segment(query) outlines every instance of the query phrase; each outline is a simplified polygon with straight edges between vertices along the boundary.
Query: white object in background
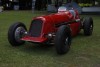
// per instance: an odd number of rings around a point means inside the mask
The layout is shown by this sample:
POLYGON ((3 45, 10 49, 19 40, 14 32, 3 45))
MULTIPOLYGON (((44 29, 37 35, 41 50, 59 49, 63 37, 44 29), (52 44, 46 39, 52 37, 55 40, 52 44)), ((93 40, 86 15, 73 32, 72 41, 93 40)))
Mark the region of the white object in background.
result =
POLYGON ((95 3, 95 5, 98 5, 99 4, 96 0, 95 3))
POLYGON ((14 5, 14 10, 19 10, 19 5, 14 5))
POLYGON ((100 7, 83 7, 82 10, 82 12, 100 12, 100 7))
POLYGON ((32 0, 32 12, 34 12, 35 8, 35 6, 36 0, 32 0))
POLYGON ((3 7, 1 5, 0 7, 0 12, 4 11, 3 10, 3 7))

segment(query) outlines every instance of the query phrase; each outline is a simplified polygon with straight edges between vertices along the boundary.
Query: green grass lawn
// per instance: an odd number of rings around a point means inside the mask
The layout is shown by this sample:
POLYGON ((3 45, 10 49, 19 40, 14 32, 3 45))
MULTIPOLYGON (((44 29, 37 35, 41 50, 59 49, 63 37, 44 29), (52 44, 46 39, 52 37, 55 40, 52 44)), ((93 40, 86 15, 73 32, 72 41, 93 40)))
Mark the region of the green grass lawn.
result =
MULTIPOLYGON (((20 21, 25 23, 25 26, 26 24, 28 29, 32 18, 33 17, 37 16, 42 15, 45 13, 43 12, 37 12, 33 13, 30 11, 6 11, 1 13, 0 14, 0 67, 100 67, 100 16, 92 15, 89 16, 92 16, 94 20, 94 31, 92 36, 88 37, 87 37, 83 35, 83 31, 80 32, 79 36, 73 38, 72 45, 71 44, 71 49, 67 54, 63 55, 59 55, 57 54, 54 46, 52 47, 41 46, 36 44, 31 43, 27 43, 24 45, 17 47, 12 47, 9 43, 7 39, 7 33, 10 25, 16 22, 20 21)), ((89 15, 87 15, 81 15, 85 17, 89 15)))

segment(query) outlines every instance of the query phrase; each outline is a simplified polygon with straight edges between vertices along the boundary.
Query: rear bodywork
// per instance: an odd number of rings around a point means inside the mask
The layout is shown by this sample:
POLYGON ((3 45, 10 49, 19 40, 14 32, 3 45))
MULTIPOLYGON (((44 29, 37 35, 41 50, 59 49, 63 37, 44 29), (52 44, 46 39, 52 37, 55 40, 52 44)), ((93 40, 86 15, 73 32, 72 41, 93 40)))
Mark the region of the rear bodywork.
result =
POLYGON ((53 35, 52 34, 56 35, 57 30, 59 26, 55 26, 58 24, 64 23, 68 23, 68 24, 65 25, 69 25, 71 30, 71 35, 74 36, 75 36, 79 33, 81 24, 79 20, 79 22, 77 22, 73 20, 80 19, 78 12, 75 10, 76 16, 75 14, 75 18, 69 11, 64 12, 60 12, 55 14, 52 14, 44 16, 37 17, 32 19, 32 20, 29 30, 25 36, 21 38, 21 40, 26 41, 35 42, 42 43, 48 40, 49 40, 48 37, 49 34, 53 35), (74 23, 69 23, 67 22, 71 22, 71 21, 74 23))

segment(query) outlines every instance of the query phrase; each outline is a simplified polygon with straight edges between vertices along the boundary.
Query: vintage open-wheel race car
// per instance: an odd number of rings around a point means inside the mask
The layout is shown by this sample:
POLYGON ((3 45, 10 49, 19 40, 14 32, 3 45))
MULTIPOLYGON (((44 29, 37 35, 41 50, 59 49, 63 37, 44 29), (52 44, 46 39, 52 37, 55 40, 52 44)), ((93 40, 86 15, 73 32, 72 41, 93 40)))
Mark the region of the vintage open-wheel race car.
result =
POLYGON ((58 54, 64 54, 68 52, 70 48, 72 39, 72 37, 78 35, 78 34, 82 28, 84 31, 84 35, 88 36, 92 35, 93 29, 93 19, 91 17, 81 18, 80 17, 80 16, 77 10, 73 9, 69 10, 64 10, 66 9, 59 8, 59 12, 57 13, 44 16, 42 16, 34 18, 33 19, 30 25, 29 31, 27 31, 26 27, 23 23, 19 22, 15 23, 12 25, 10 27, 8 31, 8 39, 9 43, 13 46, 18 46, 23 44, 27 41, 28 42, 39 43, 44 44, 42 43, 49 44, 54 44, 55 47, 58 54))

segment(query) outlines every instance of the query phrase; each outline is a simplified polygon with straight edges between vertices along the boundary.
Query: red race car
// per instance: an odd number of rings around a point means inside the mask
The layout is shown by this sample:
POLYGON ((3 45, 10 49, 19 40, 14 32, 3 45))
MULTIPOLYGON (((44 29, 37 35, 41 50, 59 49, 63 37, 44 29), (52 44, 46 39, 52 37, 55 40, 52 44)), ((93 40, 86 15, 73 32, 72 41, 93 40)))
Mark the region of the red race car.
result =
POLYGON ((30 25, 29 31, 27 31, 26 27, 23 23, 19 22, 15 23, 9 28, 8 35, 8 39, 9 43, 13 46, 17 46, 21 45, 25 43, 25 41, 36 43, 47 44, 54 44, 57 52, 59 54, 64 54, 68 52, 70 48, 71 44, 72 37, 78 35, 78 34, 82 28, 84 31, 84 35, 88 36, 92 35, 93 29, 93 19, 91 17, 83 18, 81 19, 77 10, 73 9, 69 10, 62 10, 62 8, 59 8, 59 12, 57 13, 44 16, 42 16, 34 18, 33 19, 30 25))

